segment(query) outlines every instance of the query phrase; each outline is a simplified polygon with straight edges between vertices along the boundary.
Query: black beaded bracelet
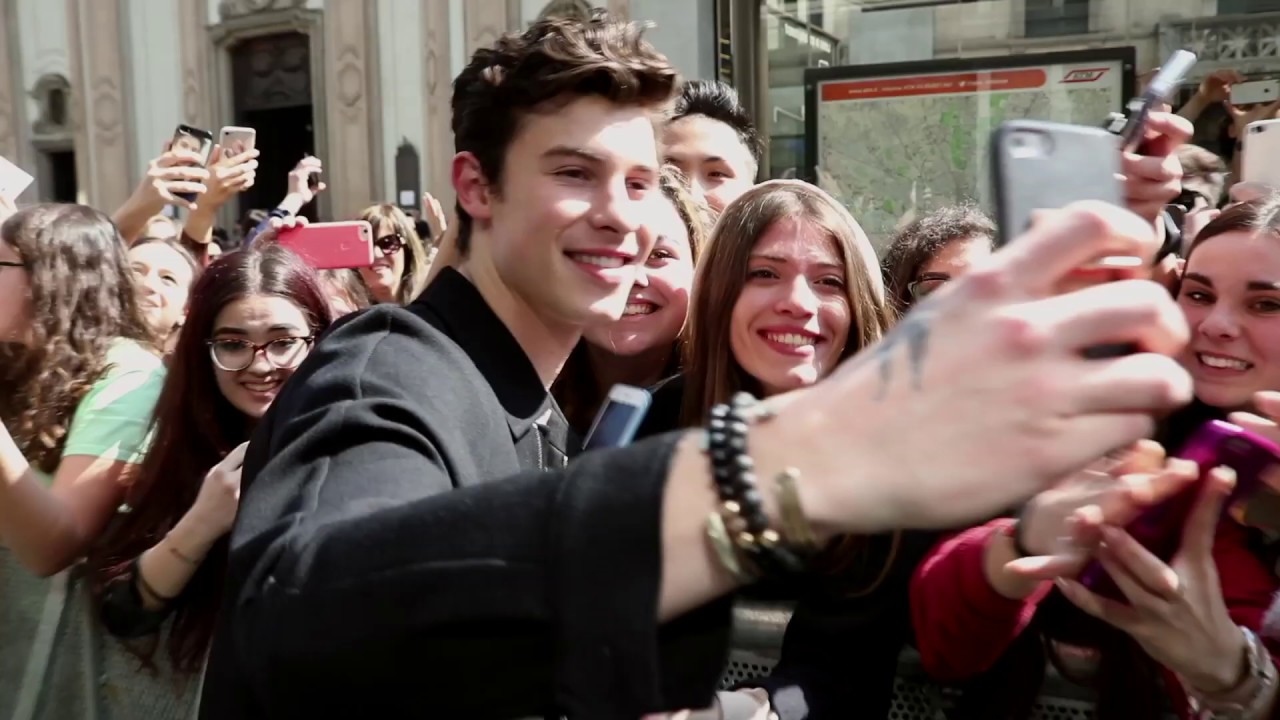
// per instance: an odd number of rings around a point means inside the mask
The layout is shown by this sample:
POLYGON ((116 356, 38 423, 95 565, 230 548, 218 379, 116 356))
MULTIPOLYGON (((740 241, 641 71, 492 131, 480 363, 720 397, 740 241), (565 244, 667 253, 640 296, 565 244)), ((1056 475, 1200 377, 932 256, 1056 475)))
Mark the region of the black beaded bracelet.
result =
POLYGON ((748 451, 746 411, 757 402, 748 393, 738 393, 729 404, 718 404, 712 408, 708 428, 708 451, 711 458, 713 474, 724 511, 729 515, 726 522, 734 542, 766 576, 776 576, 796 573, 804 568, 804 563, 798 555, 785 546, 781 536, 770 527, 755 474, 755 467, 748 451))

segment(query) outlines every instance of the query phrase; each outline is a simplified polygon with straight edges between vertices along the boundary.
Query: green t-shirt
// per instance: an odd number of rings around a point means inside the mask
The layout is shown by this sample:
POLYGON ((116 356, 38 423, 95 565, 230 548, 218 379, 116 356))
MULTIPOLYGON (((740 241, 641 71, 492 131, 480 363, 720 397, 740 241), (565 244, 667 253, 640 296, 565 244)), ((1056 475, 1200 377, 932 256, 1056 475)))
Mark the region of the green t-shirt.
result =
POLYGON ((107 371, 92 387, 77 407, 62 454, 63 458, 75 455, 94 456, 109 461, 119 461, 136 464, 141 462, 150 444, 149 429, 153 412, 164 382, 166 371, 162 360, 134 340, 118 339, 112 343, 107 353, 107 371))

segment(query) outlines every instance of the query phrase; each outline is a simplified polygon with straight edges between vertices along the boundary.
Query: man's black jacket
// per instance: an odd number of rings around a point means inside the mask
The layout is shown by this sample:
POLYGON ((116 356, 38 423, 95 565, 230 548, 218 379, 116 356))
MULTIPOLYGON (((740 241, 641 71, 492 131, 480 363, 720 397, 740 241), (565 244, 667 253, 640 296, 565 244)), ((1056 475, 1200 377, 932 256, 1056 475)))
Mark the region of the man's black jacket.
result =
POLYGON ((615 452, 585 454, 565 470, 542 472, 565 447, 566 424, 519 345, 468 280, 448 269, 409 307, 379 306, 345 321, 326 335, 284 389, 256 432, 244 465, 242 502, 231 540, 226 593, 204 688, 201 717, 206 720, 302 717, 367 717, 500 718, 562 714, 572 718, 635 718, 648 711, 709 705, 726 652, 730 612, 727 598, 658 629, 656 619, 660 572, 660 520, 665 477, 677 436, 664 435, 615 452))

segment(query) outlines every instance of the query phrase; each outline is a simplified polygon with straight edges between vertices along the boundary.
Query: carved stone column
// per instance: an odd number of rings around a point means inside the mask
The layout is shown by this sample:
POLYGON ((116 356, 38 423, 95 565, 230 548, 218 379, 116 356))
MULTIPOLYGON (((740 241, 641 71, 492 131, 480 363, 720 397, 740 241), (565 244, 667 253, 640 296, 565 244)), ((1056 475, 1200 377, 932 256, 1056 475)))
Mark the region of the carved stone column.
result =
POLYGON ((375 122, 373 114, 378 106, 377 56, 372 41, 376 28, 374 3, 331 0, 325 6, 324 32, 326 85, 329 89, 327 106, 316 109, 325 112, 328 120, 328 154, 324 163, 335 172, 326 173, 333 216, 337 220, 351 218, 372 202, 384 200, 382 193, 380 122, 375 122))
POLYGON ((207 50, 209 45, 207 0, 179 0, 182 92, 182 116, 185 123, 197 127, 211 127, 214 123, 214 109, 209 101, 209 94, 212 88, 209 67, 210 58, 207 50))
POLYGON ((0 0, 0 61, 5 65, 0 71, 0 156, 20 164, 20 128, 26 122, 21 79, 19 72, 21 57, 20 48, 10 40, 16 38, 16 33, 9 32, 17 24, 16 9, 12 0, 0 0))
POLYGON ((122 179, 129 177, 132 154, 129 147, 131 116, 124 85, 127 77, 120 38, 127 37, 123 23, 122 0, 65 0, 68 4, 68 22, 74 131, 79 201, 111 213, 128 198, 133 189, 122 179))
POLYGON ((422 0, 424 71, 424 112, 425 124, 423 153, 425 189, 437 198, 448 213, 454 208, 455 197, 451 182, 450 165, 454 152, 451 105, 452 89, 450 23, 450 4, 445 0, 422 0))

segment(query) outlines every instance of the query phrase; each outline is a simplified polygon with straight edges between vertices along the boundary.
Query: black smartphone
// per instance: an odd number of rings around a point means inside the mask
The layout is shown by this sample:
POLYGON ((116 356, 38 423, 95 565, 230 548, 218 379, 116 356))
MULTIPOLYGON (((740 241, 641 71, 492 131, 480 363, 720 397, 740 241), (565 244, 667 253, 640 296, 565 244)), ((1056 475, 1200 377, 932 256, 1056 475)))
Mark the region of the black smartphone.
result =
POLYGON ((619 384, 612 387, 604 405, 598 413, 584 443, 584 450, 625 447, 632 442, 651 404, 651 395, 644 389, 627 385, 619 384))
MULTIPOLYGON (((182 124, 178 124, 172 140, 172 148, 187 150, 196 154, 201 158, 199 165, 203 166, 207 165, 212 150, 214 137, 211 131, 182 124)), ((188 193, 181 193, 177 195, 187 201, 194 201, 195 195, 188 193)))

